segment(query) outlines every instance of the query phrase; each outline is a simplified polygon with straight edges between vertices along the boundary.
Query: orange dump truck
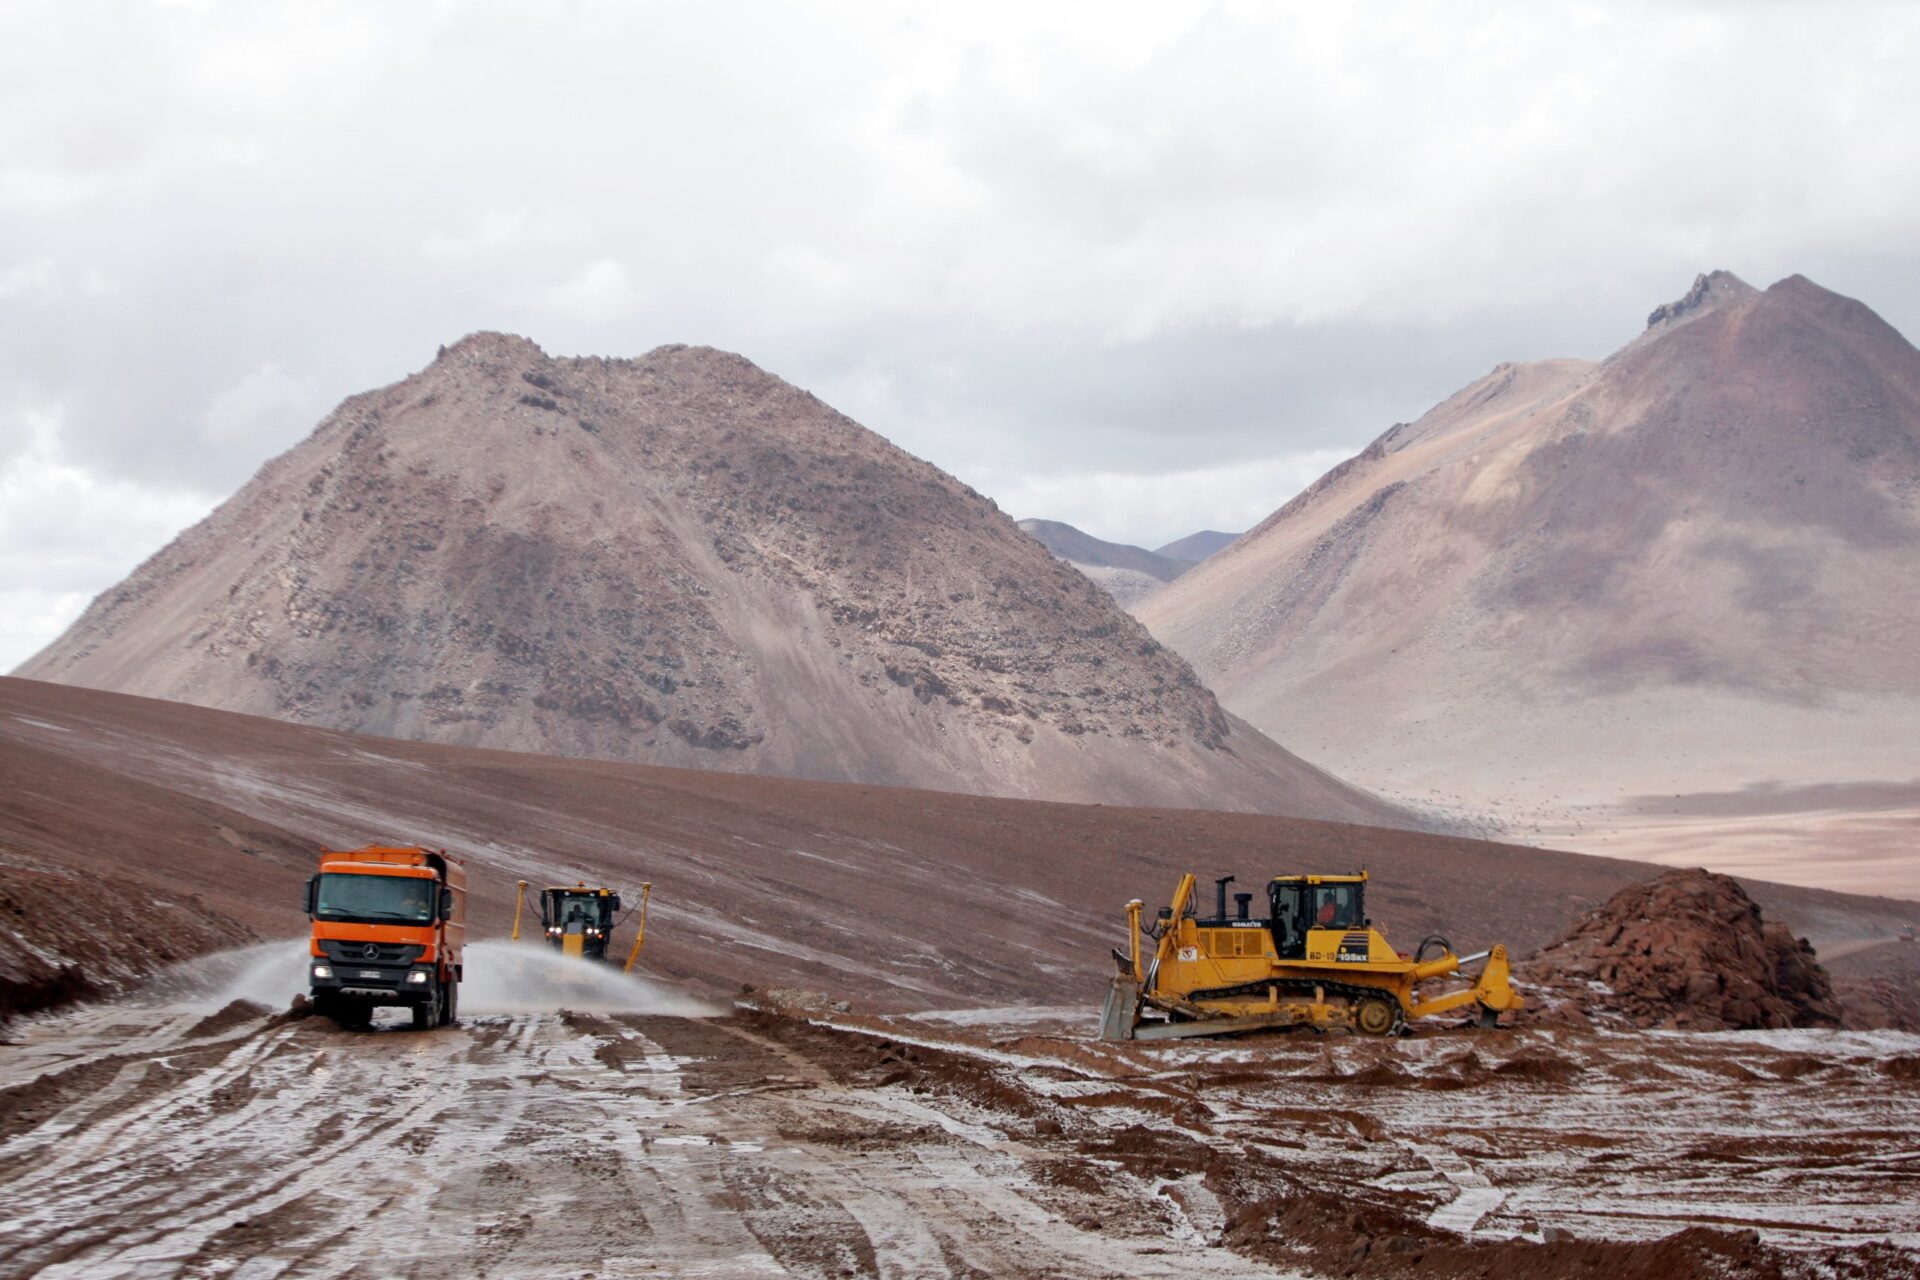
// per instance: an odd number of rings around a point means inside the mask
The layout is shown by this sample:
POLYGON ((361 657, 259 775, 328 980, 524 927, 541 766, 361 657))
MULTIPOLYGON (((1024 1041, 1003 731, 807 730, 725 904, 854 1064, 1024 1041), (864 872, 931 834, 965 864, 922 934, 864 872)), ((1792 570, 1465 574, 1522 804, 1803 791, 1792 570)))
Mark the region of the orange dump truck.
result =
POLYGON ((466 907, 466 872, 462 863, 444 852, 418 847, 368 846, 357 851, 322 851, 319 874, 307 881, 306 910, 312 921, 310 991, 315 1011, 344 1027, 365 1027, 377 1005, 410 1007, 414 1027, 421 1030, 456 1021, 458 984, 461 980, 466 907))

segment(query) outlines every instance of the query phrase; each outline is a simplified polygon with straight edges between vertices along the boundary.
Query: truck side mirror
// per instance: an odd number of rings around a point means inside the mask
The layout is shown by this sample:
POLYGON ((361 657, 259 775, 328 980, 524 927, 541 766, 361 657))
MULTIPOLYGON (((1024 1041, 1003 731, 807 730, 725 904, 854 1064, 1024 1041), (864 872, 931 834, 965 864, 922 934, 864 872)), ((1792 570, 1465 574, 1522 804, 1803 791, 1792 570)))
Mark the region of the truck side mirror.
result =
POLYGON ((611 896, 610 907, 610 911, 617 914, 621 909, 621 900, 620 896, 616 894, 611 896))
POLYGON ((452 919, 454 905, 454 891, 449 887, 443 886, 440 891, 440 919, 444 921, 452 919))
POLYGON ((305 912, 310 918, 317 913, 317 900, 318 876, 308 878, 305 884, 305 912))

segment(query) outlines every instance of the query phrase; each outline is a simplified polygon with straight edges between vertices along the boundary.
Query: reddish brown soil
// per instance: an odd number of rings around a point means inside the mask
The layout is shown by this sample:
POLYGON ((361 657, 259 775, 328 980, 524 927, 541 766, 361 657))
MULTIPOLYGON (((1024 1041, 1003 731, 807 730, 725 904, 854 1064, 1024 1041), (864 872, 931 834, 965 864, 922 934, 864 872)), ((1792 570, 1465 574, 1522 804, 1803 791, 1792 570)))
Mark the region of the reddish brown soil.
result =
MULTIPOLYGON (((79 940, 96 938, 118 965, 148 968, 161 956, 304 932, 299 893, 321 843, 350 848, 375 840, 442 844, 470 861, 474 938, 504 936, 511 922, 514 879, 593 880, 632 892, 643 878, 656 885, 644 966, 655 973, 730 991, 737 982, 828 990, 867 1010, 1020 1003, 1097 1006, 1128 898, 1161 899, 1181 872, 1238 875, 1246 886, 1281 871, 1370 868, 1372 916, 1403 949, 1439 930, 1465 951, 1503 940, 1520 956, 1551 940, 1582 912, 1656 870, 1640 864, 1416 833, 1248 815, 1041 803, 558 759, 361 737, 125 696, 10 679, 0 681, 0 848, 7 875, 80 875, 117 924, 106 932, 72 928, 69 910, 37 900, 0 929, 0 946, 33 945, 116 979, 79 940)), ((1887 937, 1920 918, 1920 905, 1754 883, 1747 886, 1771 917, 1819 939, 1887 937)))

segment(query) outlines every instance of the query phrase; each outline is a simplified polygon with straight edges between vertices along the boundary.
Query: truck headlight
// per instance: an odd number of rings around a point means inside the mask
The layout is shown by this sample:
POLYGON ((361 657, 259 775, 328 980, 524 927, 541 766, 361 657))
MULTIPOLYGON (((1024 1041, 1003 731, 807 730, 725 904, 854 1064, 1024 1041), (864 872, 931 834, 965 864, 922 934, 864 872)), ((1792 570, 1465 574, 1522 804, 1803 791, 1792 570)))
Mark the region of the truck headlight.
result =
POLYGON ((408 975, 406 981, 412 984, 424 984, 428 982, 430 974, 423 970, 413 970, 408 975))
POLYGON ((312 967, 312 977, 318 979, 330 979, 333 975, 331 967, 324 964, 319 964, 312 967))

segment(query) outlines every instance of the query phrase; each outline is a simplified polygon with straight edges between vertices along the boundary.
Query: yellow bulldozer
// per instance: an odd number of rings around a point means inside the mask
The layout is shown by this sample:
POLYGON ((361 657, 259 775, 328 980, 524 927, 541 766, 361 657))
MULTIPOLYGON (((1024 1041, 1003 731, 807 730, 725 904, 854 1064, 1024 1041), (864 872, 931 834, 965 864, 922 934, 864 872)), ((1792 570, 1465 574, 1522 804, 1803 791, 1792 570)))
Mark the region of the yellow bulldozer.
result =
POLYGON ((1224 1035, 1276 1028, 1344 1029, 1378 1036, 1404 1031, 1412 1020, 1477 1006, 1482 1024, 1491 1026, 1501 1012, 1523 1008, 1524 1000, 1511 986, 1507 951, 1502 944, 1471 956, 1457 956, 1444 938, 1430 936, 1412 956, 1397 952, 1365 913, 1366 871, 1352 875, 1278 875, 1267 885, 1268 913, 1263 919, 1251 913, 1252 892, 1233 893, 1236 910, 1229 915, 1227 900, 1232 875, 1218 880, 1215 915, 1201 918, 1196 911, 1194 875, 1183 875, 1171 903, 1143 933, 1141 900, 1127 904, 1130 946, 1113 952, 1118 968, 1102 1015, 1102 1040, 1147 1040, 1224 1035), (1421 984, 1457 975, 1476 962, 1482 966, 1469 985, 1441 992, 1421 992, 1421 984), (1154 945, 1150 955, 1142 946, 1143 937, 1154 945))

